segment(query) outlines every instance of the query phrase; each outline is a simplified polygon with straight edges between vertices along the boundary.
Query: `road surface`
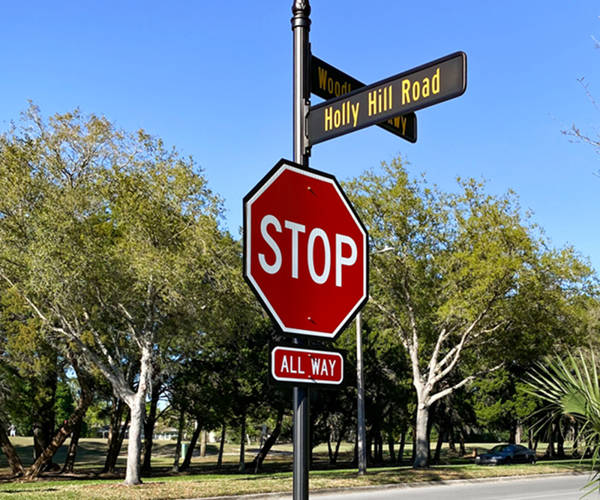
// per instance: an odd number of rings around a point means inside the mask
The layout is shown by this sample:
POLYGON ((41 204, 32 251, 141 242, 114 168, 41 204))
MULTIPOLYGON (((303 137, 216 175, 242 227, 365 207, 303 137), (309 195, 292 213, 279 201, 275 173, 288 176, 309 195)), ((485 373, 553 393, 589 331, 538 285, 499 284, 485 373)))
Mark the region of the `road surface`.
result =
MULTIPOLYGON (((587 475, 538 477, 526 479, 512 479, 469 482, 460 482, 431 486, 420 486, 372 490, 346 491, 341 493, 327 494, 321 494, 315 493, 310 496, 320 500, 440 500, 546 500, 579 500, 584 493, 582 489, 589 480, 589 476, 587 475)), ((598 498, 598 493, 590 494, 586 499, 598 498)))

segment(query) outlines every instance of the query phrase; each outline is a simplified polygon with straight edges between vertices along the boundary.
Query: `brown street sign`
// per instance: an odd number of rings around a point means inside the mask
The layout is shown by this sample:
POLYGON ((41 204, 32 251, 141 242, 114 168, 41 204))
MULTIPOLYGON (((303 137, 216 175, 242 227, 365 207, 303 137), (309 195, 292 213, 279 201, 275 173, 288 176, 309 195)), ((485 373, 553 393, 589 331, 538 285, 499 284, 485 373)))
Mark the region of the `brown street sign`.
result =
POLYGON ((361 88, 311 107, 308 116, 308 138, 311 146, 329 139, 382 122, 394 117, 412 112, 462 95, 466 88, 466 54, 461 51, 447 56, 365 87, 361 88))
MULTIPOLYGON (((311 93, 312 93, 324 99, 331 99, 351 92, 360 88, 365 87, 365 84, 338 69, 313 55, 311 55, 310 73, 311 75, 311 93)), ((414 113, 407 114, 393 117, 384 122, 376 124, 380 127, 410 142, 415 143, 417 139, 417 119, 414 113)))

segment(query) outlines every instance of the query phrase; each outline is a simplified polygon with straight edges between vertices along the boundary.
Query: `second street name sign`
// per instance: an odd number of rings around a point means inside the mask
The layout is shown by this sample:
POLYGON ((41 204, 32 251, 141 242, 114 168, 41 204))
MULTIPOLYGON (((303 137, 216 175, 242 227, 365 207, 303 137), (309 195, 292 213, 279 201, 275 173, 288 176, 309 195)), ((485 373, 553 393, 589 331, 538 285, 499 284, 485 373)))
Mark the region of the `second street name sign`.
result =
MULTIPOLYGON (((329 64, 313 55, 312 54, 310 67, 311 77, 311 92, 316 95, 324 99, 331 99, 364 87, 365 84, 329 64)), ((381 123, 377 123, 378 126, 414 144, 417 140, 417 119, 415 113, 410 113, 405 115, 395 116, 381 123)))
POLYGON ((463 95, 466 88, 466 53, 458 52, 439 59, 339 97, 311 107, 308 116, 308 128, 309 144, 312 145, 402 115, 463 95))

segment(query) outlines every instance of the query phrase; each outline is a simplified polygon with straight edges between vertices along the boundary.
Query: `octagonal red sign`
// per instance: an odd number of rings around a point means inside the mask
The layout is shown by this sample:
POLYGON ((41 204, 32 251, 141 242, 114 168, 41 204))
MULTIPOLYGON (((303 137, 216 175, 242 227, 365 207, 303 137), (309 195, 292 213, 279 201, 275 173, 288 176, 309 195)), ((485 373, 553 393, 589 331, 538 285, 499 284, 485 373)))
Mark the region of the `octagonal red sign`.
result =
POLYGON ((270 315, 285 333, 335 338, 366 302, 368 297, 367 243, 368 239, 366 230, 334 177, 325 173, 303 167, 282 159, 244 199, 244 276, 270 315))

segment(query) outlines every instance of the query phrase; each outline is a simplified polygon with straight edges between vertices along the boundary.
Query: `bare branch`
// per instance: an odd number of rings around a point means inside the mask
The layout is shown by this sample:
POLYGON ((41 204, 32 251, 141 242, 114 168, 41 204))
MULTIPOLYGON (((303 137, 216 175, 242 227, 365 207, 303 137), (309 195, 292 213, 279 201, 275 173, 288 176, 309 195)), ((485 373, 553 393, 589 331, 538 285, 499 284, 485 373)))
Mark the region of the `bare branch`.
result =
POLYGON ((458 344, 453 347, 444 357, 434 369, 432 372, 436 374, 433 379, 428 380, 432 387, 450 372, 458 362, 464 346, 473 330, 490 309, 493 302, 493 300, 488 303, 485 309, 481 312, 463 333, 458 344), (442 368, 445 364, 447 368, 442 368))
POLYGON ((442 330, 438 336, 429 364, 429 377, 430 381, 433 377, 437 368, 437 362, 440 350, 443 343, 446 338, 447 338, 448 334, 446 327, 443 327, 442 330))
POLYGON ((14 288, 27 303, 38 317, 43 321, 50 330, 63 336, 75 343, 91 363, 97 367, 110 382, 118 396, 124 399, 132 397, 133 393, 127 384, 116 366, 112 364, 108 367, 98 355, 91 350, 81 339, 78 331, 73 329, 73 327, 64 315, 57 314, 63 327, 54 326, 37 306, 27 295, 23 294, 4 272, 0 269, 0 275, 10 286, 14 288))
POLYGON ((40 319, 48 324, 48 321, 46 317, 40 310, 26 295, 21 292, 18 288, 8 277, 0 268, 0 275, 10 286, 16 290, 19 294, 29 305, 40 319))
POLYGON ((490 373, 499 369, 505 364, 502 362, 493 367, 489 369, 483 370, 465 378, 461 381, 454 385, 435 394, 429 398, 429 405, 433 404, 436 401, 450 394, 461 387, 471 382, 476 378, 481 375, 490 373))

